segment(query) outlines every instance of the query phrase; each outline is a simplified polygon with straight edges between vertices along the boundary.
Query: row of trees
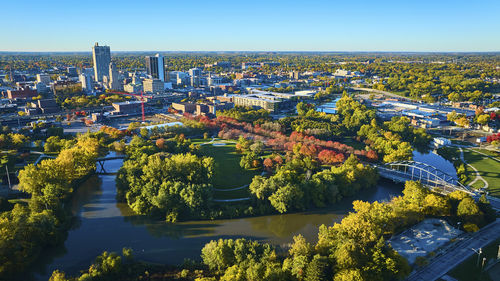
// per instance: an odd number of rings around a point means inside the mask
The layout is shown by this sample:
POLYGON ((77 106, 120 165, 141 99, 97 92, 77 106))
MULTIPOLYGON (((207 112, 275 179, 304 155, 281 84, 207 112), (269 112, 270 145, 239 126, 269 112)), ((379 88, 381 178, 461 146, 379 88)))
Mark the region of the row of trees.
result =
POLYGON ((226 110, 221 113, 217 115, 235 119, 241 122, 253 122, 259 120, 265 119, 269 119, 269 113, 267 110, 263 109, 255 110, 249 107, 245 107, 237 106, 233 108, 232 109, 226 110))
POLYGON ((38 258, 44 248, 61 242, 64 238, 64 232, 68 228, 71 214, 62 206, 72 193, 76 182, 95 170, 95 160, 99 154, 101 146, 99 139, 89 133, 78 137, 73 147, 62 150, 56 159, 43 160, 37 167, 31 164, 19 172, 19 185, 21 189, 31 195, 28 204, 16 203, 11 210, 4 211, 0 215, 0 232, 2 236, 0 240, 0 279, 8 279, 17 273, 24 271, 29 264, 38 258))

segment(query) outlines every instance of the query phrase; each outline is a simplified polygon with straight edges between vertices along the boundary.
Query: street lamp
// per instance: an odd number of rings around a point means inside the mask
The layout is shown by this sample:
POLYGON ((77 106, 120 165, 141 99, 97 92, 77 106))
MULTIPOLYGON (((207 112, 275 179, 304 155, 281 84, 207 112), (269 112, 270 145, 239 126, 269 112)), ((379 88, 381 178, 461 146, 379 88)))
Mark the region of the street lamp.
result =
POLYGON ((498 246, 497 260, 500 260, 500 245, 498 245, 499 247, 498 246))
POLYGON ((472 250, 478 254, 477 263, 477 265, 475 266, 479 267, 480 259, 482 252, 482 248, 480 248, 477 250, 473 248, 471 248, 472 250))

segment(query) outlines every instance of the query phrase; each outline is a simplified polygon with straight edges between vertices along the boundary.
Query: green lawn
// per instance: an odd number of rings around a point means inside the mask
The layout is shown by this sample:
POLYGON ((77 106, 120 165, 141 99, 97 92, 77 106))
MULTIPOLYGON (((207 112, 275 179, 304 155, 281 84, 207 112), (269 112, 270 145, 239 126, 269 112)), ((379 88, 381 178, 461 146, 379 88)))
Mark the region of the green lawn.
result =
POLYGON ((484 149, 474 148, 473 150, 481 152, 490 156, 498 158, 500 157, 500 153, 495 151, 487 150, 489 149, 484 149))
MULTIPOLYGON (((488 182, 489 186, 487 190, 489 191, 490 195, 500 198, 500 163, 494 160, 475 152, 465 149, 464 152, 464 156, 466 161, 477 169, 482 177, 488 182)), ((473 173, 472 169, 468 169, 469 172, 473 173)), ((473 175, 470 176, 473 178, 473 175)))
MULTIPOLYGON (((249 184, 254 176, 260 174, 260 170, 246 170, 241 168, 239 164, 241 157, 241 155, 236 152, 234 143, 228 143, 223 146, 214 146, 211 144, 201 146, 201 151, 203 155, 213 157, 215 161, 215 166, 213 180, 214 188, 221 189, 230 189, 249 184)), ((226 199, 248 197, 248 189, 244 187, 244 189, 232 191, 214 191, 214 197, 218 199, 226 199)))
POLYGON ((194 138, 190 139, 191 143, 195 144, 196 145, 204 143, 211 141, 212 138, 205 139, 201 138, 194 138))
MULTIPOLYGON (((480 267, 477 267, 477 254, 475 254, 469 258, 458 266, 449 272, 448 275, 455 278, 460 281, 475 281, 479 280, 492 281, 487 271, 482 273, 480 267)), ((496 258, 499 242, 500 244, 500 239, 497 240, 484 248, 483 249, 483 254, 481 258, 486 257, 488 260, 496 258)))

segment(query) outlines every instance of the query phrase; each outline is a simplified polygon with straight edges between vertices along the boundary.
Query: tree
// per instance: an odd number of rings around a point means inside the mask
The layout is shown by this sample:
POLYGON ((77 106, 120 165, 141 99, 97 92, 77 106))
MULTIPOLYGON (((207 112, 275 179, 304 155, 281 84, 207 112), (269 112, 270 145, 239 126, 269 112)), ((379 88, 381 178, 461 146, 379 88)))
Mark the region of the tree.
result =
POLYGON ((423 209, 425 214, 439 216, 445 216, 450 214, 451 206, 449 202, 446 198, 431 193, 426 196, 423 203, 423 209))
POLYGON ((462 199, 458 205, 457 210, 457 216, 461 218, 465 223, 469 223, 478 225, 482 224, 483 220, 483 215, 479 208, 471 197, 467 197, 463 199, 462 199))
POLYGON ((251 151, 257 155, 259 155, 263 152, 264 148, 264 146, 263 142, 259 141, 258 141, 249 146, 250 150, 251 151))
POLYGON ((265 158, 265 160, 263 162, 264 167, 268 170, 270 170, 273 166, 273 161, 269 158, 265 158))
POLYGON ((469 120, 465 117, 461 117, 457 119, 454 122, 459 126, 464 128, 468 128, 470 125, 470 124, 469 120))
POLYGON ((406 180, 405 185, 403 192, 403 197, 405 201, 412 205, 420 207, 423 203, 426 197, 429 193, 429 191, 420 183, 422 182, 414 181, 407 181, 406 180))
POLYGON ((477 123, 482 125, 486 125, 490 120, 490 115, 488 114, 482 114, 477 117, 477 123))
POLYGON ((329 273, 329 268, 328 259, 325 257, 318 254, 313 257, 313 258, 309 264, 308 264, 305 272, 305 276, 304 280, 307 281, 318 281, 327 280, 330 272, 329 273))
POLYGON ((143 127, 143 128, 140 129, 140 134, 143 138, 147 138, 149 135, 149 131, 148 129, 143 127))
POLYGON ((277 211, 281 213, 285 213, 290 210, 297 209, 302 209, 303 207, 302 198, 304 194, 300 187, 296 184, 289 183, 277 189, 275 193, 268 198, 271 204, 277 211))
POLYGON ((298 115, 301 116, 305 116, 309 111, 310 110, 314 108, 311 104, 306 103, 302 102, 299 102, 296 107, 298 115))

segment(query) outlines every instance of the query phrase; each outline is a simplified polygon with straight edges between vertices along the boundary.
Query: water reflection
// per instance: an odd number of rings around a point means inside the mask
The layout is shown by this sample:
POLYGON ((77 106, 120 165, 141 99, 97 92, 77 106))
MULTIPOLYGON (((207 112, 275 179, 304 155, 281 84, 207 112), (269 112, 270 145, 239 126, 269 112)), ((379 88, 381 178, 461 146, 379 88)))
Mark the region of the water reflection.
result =
POLYGON ((424 163, 435 167, 443 172, 444 172, 456 179, 458 179, 456 172, 456 170, 452 163, 434 152, 424 153, 422 153, 415 151, 413 153, 413 160, 415 161, 424 163))

